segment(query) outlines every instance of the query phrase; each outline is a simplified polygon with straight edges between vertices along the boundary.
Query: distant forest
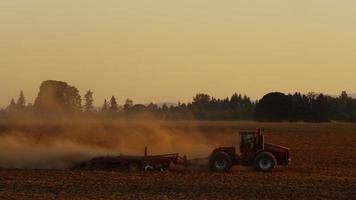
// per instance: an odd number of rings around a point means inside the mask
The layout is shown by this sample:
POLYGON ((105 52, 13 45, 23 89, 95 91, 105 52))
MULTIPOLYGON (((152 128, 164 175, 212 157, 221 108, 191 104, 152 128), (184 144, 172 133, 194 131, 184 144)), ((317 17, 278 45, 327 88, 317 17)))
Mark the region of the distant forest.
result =
POLYGON ((179 103, 176 105, 159 105, 152 103, 147 105, 139 104, 134 104, 133 100, 127 99, 124 104, 119 105, 115 96, 105 99, 100 109, 93 106, 94 93, 88 90, 82 98, 79 93, 78 89, 63 82, 50 80, 42 82, 39 93, 33 104, 27 102, 22 90, 16 101, 12 99, 9 105, 4 109, 0 110, 0 119, 18 119, 39 118, 52 119, 77 117, 84 118, 96 118, 103 119, 110 118, 176 120, 250 120, 276 122, 284 121, 299 122, 326 122, 335 121, 356 122, 356 99, 352 99, 346 92, 342 92, 339 97, 334 97, 322 94, 313 93, 303 94, 299 93, 291 94, 285 94, 278 92, 267 93, 263 98, 257 101, 253 101, 245 95, 235 93, 230 97, 222 98, 224 99, 215 98, 207 94, 196 94, 191 103, 179 103))

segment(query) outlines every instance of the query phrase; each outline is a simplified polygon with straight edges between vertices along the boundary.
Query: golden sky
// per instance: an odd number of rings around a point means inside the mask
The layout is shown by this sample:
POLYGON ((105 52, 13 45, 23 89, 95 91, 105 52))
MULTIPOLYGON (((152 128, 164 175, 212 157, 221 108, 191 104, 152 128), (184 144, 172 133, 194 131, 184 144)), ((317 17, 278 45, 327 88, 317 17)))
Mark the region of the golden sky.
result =
POLYGON ((20 90, 24 90, 27 100, 32 102, 37 94, 41 81, 51 79, 65 81, 77 87, 83 93, 88 89, 93 89, 97 105, 102 104, 103 99, 114 95, 118 97, 120 105, 129 96, 137 103, 160 102, 190 101, 195 93, 202 92, 218 97, 230 96, 234 92, 245 93, 255 99, 270 91, 293 92, 297 91, 306 92, 311 91, 338 94, 343 90, 356 92, 356 0, 350 0, 206 0, 25 0, 0 0, 0 107, 6 106, 12 97, 17 97, 20 90))

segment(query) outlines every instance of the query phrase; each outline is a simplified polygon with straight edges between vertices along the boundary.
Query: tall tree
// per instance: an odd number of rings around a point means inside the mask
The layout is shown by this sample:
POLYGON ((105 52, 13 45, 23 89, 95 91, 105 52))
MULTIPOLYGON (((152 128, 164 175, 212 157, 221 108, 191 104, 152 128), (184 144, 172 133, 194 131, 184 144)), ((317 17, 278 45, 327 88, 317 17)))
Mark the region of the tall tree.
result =
POLYGON ((290 118, 291 101, 290 100, 285 94, 278 92, 274 92, 267 94, 260 100, 256 106, 255 113, 255 119, 261 121, 280 121, 289 120, 290 118))
POLYGON ((238 107, 242 106, 242 98, 241 94, 234 93, 231 97, 230 100, 230 107, 234 108, 238 108, 238 107))
POLYGON ((7 106, 7 110, 10 112, 12 112, 16 111, 17 106, 16 105, 15 100, 12 98, 9 105, 7 106))
POLYGON ((327 99, 323 94, 319 94, 312 103, 311 118, 310 122, 328 122, 330 121, 329 116, 329 109, 328 111, 329 106, 327 100, 327 99))
POLYGON ((101 111, 104 112, 104 113, 109 111, 109 105, 107 99, 104 99, 104 101, 101 111))
POLYGON ((192 101, 193 106, 195 106, 199 108, 203 108, 207 106, 210 102, 211 101, 211 97, 209 95, 200 93, 201 94, 197 94, 193 99, 193 103, 192 101))
POLYGON ((291 101, 291 106, 290 121, 306 121, 308 118, 310 114, 311 110, 310 101, 306 95, 302 95, 299 93, 294 93, 293 95, 289 94, 288 97, 291 101))
POLYGON ((50 81, 45 81, 41 83, 40 91, 35 101, 34 105, 34 109, 39 113, 49 114, 54 116, 58 116, 58 114, 66 114, 70 113, 81 112, 82 108, 81 103, 81 97, 77 88, 71 86, 64 82, 58 81, 48 80, 50 81))
POLYGON ((85 103, 84 106, 84 111, 87 112, 93 112, 94 110, 93 102, 94 102, 93 96, 93 92, 90 90, 88 90, 85 95, 84 98, 85 103))
POLYGON ((112 95, 110 102, 110 112, 114 113, 118 112, 119 108, 118 109, 118 104, 116 98, 113 96, 112 95))
POLYGON ((124 110, 126 111, 130 110, 133 106, 133 100, 128 98, 127 98, 124 105, 124 110))
POLYGON ((340 109, 341 112, 343 112, 345 117, 343 118, 349 121, 353 119, 352 104, 352 98, 348 96, 347 92, 346 91, 342 91, 342 92, 338 99, 339 99, 339 103, 341 108, 340 109))
POLYGON ((207 94, 199 93, 193 98, 192 107, 192 113, 194 114, 195 118, 205 120, 210 118, 212 109, 211 107, 212 105, 211 101, 211 97, 207 94))
POLYGON ((26 102, 25 97, 23 91, 21 91, 18 99, 16 105, 19 110, 21 110, 25 108, 26 106, 26 102))

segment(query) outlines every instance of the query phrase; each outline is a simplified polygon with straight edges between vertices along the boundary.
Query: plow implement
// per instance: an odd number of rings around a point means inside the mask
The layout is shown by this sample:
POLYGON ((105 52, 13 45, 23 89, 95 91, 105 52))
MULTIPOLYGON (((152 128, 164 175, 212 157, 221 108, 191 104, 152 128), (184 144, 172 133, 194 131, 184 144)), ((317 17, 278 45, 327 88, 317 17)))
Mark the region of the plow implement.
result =
POLYGON ((187 165, 187 160, 186 156, 180 156, 179 153, 164 154, 158 155, 148 155, 146 146, 144 156, 121 155, 117 156, 108 156, 96 157, 88 161, 83 162, 76 165, 73 169, 94 170, 115 170, 119 171, 123 170, 134 171, 153 171, 155 170, 164 171, 168 170, 171 164, 180 165, 187 165))

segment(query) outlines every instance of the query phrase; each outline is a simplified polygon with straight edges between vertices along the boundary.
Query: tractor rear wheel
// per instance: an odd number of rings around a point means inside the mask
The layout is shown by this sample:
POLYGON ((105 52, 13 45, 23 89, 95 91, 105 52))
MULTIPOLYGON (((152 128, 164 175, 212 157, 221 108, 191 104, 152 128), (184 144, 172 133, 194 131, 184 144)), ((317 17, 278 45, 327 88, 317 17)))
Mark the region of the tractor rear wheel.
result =
POLYGON ((221 172, 229 171, 232 166, 232 160, 230 156, 230 155, 225 152, 221 151, 220 151, 213 153, 210 158, 209 162, 209 166, 212 171, 221 172))
POLYGON ((267 172, 271 172, 274 168, 276 164, 276 160, 273 154, 272 154, 268 152, 263 152, 259 154, 258 154, 255 160, 254 166, 257 171, 267 172))

